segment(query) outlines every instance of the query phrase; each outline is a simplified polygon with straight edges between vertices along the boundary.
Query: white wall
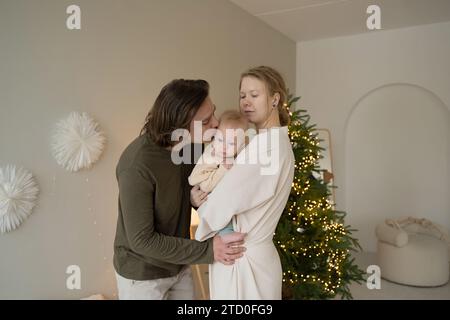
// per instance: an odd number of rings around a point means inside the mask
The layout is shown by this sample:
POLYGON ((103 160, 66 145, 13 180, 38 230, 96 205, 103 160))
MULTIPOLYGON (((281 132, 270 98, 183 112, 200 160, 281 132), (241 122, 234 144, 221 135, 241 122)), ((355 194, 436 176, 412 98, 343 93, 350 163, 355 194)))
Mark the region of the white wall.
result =
POLYGON ((352 36, 297 43, 297 94, 303 96, 299 104, 307 109, 318 126, 330 129, 332 142, 337 202, 338 208, 348 212, 347 222, 361 231, 356 234, 366 251, 375 251, 374 227, 388 217, 413 216, 429 218, 450 228, 450 58, 450 23, 435 24, 396 30, 381 31, 352 36))
POLYGON ((17 230, 0 236, 0 299, 58 298, 63 299, 78 298, 100 292, 111 298, 116 291, 112 265, 112 252, 117 212, 117 186, 115 178, 115 166, 122 151, 138 134, 148 111, 163 85, 174 78, 204 78, 210 82, 212 99, 218 105, 218 115, 225 109, 237 107, 239 74, 249 67, 262 64, 272 65, 285 75, 289 87, 295 88, 296 48, 293 42, 227 1, 191 0, 166 1, 132 0, 79 0, 75 1, 49 0, 32 1, 22 0, 0 0, 0 167, 10 163, 23 166, 34 173, 41 190, 38 205, 29 219, 17 230), (66 172, 56 164, 49 151, 49 136, 54 123, 74 110, 87 111, 96 119, 107 134, 108 142, 104 155, 92 170, 73 174, 66 172), (66 6, 77 3, 82 11, 82 31, 70 31, 66 29, 66 6), (82 273, 82 290, 66 290, 66 267, 73 264, 80 265, 82 273))

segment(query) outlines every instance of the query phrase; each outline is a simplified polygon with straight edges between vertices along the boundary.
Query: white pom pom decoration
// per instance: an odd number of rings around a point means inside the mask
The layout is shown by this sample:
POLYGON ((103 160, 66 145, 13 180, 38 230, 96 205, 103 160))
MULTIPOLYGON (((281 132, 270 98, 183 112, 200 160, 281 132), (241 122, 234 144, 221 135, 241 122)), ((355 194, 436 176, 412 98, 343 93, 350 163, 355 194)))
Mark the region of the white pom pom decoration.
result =
POLYGON ((52 153, 58 164, 67 170, 72 172, 76 172, 81 169, 87 168, 88 169, 98 160, 104 148, 106 141, 104 134, 100 129, 98 123, 93 120, 87 113, 72 112, 66 119, 61 120, 57 123, 53 133, 51 145, 52 149, 52 153))
POLYGON ((36 205, 37 198, 39 191, 37 184, 31 173, 23 168, 17 168, 11 165, 4 167, 0 167, 0 232, 3 233, 9 232, 15 229, 26 219, 31 215, 33 207, 36 205))

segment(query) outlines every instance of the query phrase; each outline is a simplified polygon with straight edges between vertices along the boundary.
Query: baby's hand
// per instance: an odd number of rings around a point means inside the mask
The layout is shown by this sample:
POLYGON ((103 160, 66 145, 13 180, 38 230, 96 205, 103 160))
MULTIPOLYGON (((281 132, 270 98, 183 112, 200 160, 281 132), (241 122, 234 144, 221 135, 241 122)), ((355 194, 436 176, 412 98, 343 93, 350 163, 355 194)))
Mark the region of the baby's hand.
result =
POLYGON ((190 199, 192 206, 197 208, 201 206, 207 199, 207 193, 202 191, 199 187, 198 184, 191 189, 190 195, 190 199))

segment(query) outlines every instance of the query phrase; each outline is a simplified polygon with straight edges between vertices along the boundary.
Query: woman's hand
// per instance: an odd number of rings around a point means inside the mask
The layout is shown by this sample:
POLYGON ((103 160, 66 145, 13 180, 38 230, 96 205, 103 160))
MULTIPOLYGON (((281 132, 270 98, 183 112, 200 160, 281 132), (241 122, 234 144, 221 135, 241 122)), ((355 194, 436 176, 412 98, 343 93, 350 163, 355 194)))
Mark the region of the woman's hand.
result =
POLYGON ((243 252, 246 251, 246 248, 242 246, 244 243, 245 233, 233 232, 222 237, 217 235, 213 238, 213 242, 214 260, 220 262, 225 265, 231 265, 235 263, 235 260, 240 258, 243 256, 243 252))
POLYGON ((193 207, 197 208, 201 206, 207 199, 207 195, 208 193, 202 191, 198 185, 196 185, 191 189, 190 196, 190 200, 193 207))

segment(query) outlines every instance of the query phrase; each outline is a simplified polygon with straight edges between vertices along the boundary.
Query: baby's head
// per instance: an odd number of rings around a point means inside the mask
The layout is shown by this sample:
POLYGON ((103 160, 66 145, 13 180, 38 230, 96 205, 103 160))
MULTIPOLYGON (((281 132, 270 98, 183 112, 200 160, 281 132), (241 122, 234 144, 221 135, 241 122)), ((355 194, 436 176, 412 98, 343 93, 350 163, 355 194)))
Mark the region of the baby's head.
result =
POLYGON ((248 119, 238 111, 234 110, 227 110, 219 117, 219 125, 215 134, 213 144, 216 155, 224 158, 233 157, 244 147, 246 139, 246 132, 248 128, 248 119))

